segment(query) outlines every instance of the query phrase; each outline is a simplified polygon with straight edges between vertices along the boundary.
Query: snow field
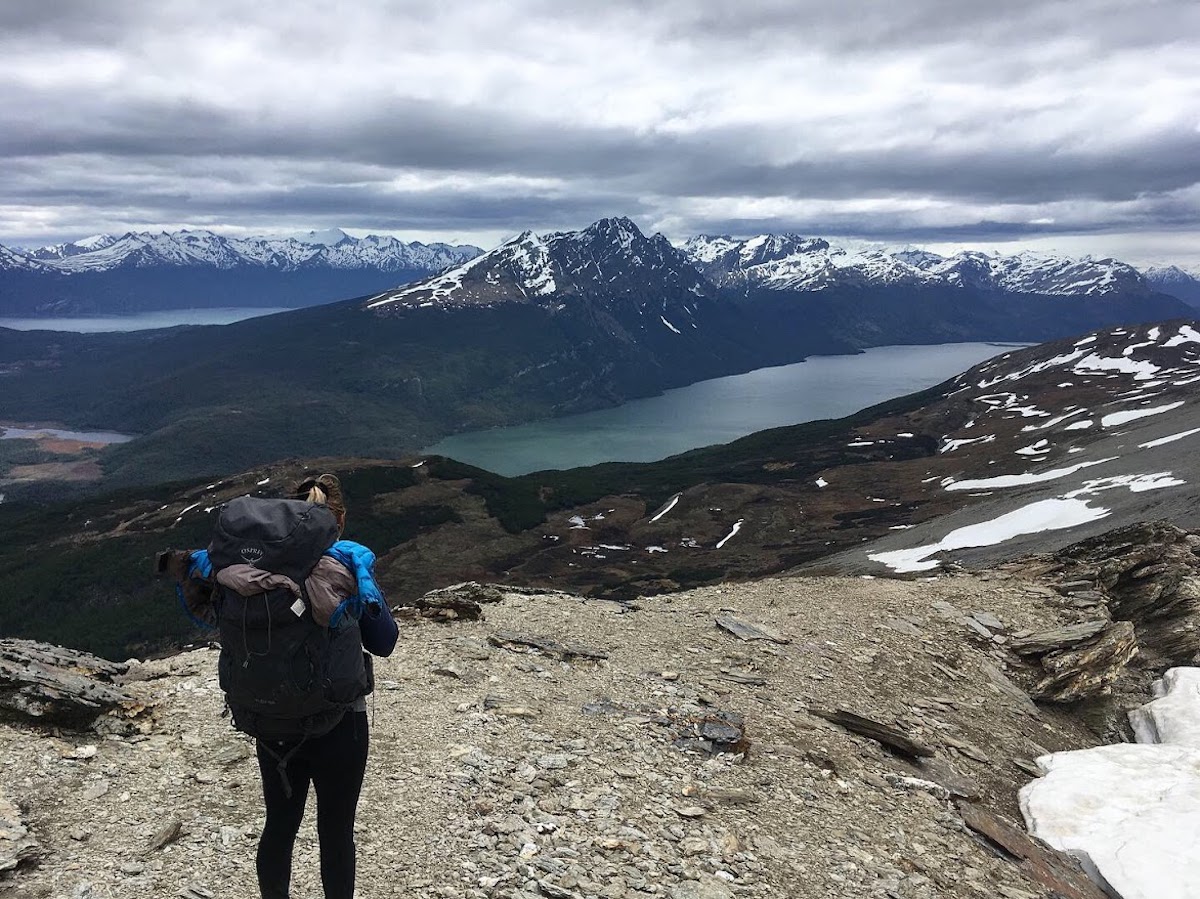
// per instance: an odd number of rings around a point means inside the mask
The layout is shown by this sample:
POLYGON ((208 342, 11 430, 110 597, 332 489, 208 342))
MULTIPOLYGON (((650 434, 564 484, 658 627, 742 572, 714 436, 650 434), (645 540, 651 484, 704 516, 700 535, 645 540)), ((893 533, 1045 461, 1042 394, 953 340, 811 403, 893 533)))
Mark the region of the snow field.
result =
MULTIPOLYGON (((1092 506, 1086 498, 1107 490, 1124 488, 1134 493, 1185 485, 1185 481, 1175 477, 1169 472, 1125 475, 1085 480, 1081 487, 1057 497, 1036 501, 990 520, 955 529, 935 543, 904 549, 867 554, 868 558, 901 573, 931 570, 938 566, 939 560, 929 558, 940 552, 997 545, 1019 536, 1066 529, 1099 520, 1112 513, 1109 509, 1092 506)), ((987 483, 990 479, 956 482, 947 478, 941 485, 947 489, 976 489, 982 486, 1002 486, 987 483)))
POLYGON ((1129 714, 1139 742, 1047 755, 1037 760, 1045 774, 1019 791, 1021 809, 1030 832, 1056 848, 1076 856, 1095 880, 1125 899, 1196 899, 1200 892, 1200 668, 1174 668, 1154 688, 1156 699, 1129 714))

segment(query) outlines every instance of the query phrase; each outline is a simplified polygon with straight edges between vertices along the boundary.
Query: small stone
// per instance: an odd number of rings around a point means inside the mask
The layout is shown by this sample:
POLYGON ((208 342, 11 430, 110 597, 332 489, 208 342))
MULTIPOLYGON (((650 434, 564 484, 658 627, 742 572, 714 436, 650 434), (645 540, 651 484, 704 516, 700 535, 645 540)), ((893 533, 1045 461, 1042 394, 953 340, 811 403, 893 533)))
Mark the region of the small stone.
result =
POLYGON ((188 885, 179 891, 179 896, 183 899, 215 899, 215 894, 200 884, 194 883, 188 885))
POLYGON ((960 619, 961 623, 969 628, 980 636, 989 641, 993 638, 992 632, 973 617, 968 616, 960 619))
POLYGON ((733 899, 733 893, 721 880, 714 878, 707 878, 700 881, 685 881, 671 888, 669 895, 670 899, 733 899))
POLYGON ((910 622, 903 619, 896 618, 892 618, 885 621, 886 626, 898 632, 911 636, 920 636, 921 632, 915 625, 910 622))
POLYGON ((144 870, 144 865, 138 862, 128 861, 121 864, 119 870, 124 874, 134 876, 141 874, 144 870))
POLYGON ((539 710, 524 706, 503 706, 493 709, 494 713, 501 716, 528 719, 537 718, 540 714, 539 710))
POLYGON ((101 779, 92 783, 82 791, 81 798, 85 801, 92 801, 105 795, 110 790, 110 782, 105 779, 101 779))
POLYGON ((972 612, 972 617, 982 625, 992 631, 1001 631, 1006 629, 1002 621, 994 614, 984 611, 977 611, 972 612))
POLYGON ((690 818, 697 818, 705 816, 708 812, 703 807, 697 806, 687 806, 675 809, 676 813, 683 817, 690 818))

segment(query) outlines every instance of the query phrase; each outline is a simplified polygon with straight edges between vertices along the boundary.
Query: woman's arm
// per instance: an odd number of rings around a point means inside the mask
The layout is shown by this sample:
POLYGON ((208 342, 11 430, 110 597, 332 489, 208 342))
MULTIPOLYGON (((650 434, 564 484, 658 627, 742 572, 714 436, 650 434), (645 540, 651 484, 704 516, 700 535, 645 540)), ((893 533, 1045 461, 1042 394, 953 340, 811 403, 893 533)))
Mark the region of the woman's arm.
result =
POLYGON ((387 657, 392 653, 398 638, 398 627, 389 607, 385 601, 379 604, 369 603, 359 622, 363 646, 369 652, 376 656, 387 657))
POLYGON ((160 576, 166 576, 175 581, 176 593, 184 613, 196 624, 206 628, 215 628, 217 624, 216 610, 212 601, 212 569, 207 557, 207 552, 202 550, 181 551, 169 550, 157 556, 156 569, 160 576))

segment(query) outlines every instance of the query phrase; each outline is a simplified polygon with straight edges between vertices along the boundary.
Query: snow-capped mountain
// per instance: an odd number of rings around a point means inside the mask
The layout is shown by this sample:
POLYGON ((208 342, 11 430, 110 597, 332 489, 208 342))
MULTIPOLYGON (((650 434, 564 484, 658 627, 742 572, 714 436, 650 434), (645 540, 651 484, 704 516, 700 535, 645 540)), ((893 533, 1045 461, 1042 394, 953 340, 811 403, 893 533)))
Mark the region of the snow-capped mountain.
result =
POLYGON ((1200 307, 1200 269, 1190 271, 1175 265, 1153 266, 1142 269, 1142 275, 1153 288, 1163 293, 1177 297, 1194 306, 1200 307))
POLYGON ((69 257, 102 249, 114 243, 118 238, 112 235, 98 234, 74 242, 64 243, 27 250, 27 255, 34 259, 50 261, 60 260, 69 257))
POLYGON ((482 252, 478 247, 403 242, 388 236, 352 237, 337 229, 295 237, 225 237, 206 230, 186 230, 168 233, 130 232, 120 236, 99 235, 77 242, 33 249, 26 255, 64 273, 107 271, 120 267, 135 268, 162 265, 185 266, 207 266, 225 270, 245 264, 283 271, 322 265, 338 269, 370 268, 386 271, 417 270, 434 271, 460 263, 482 252))
POLYGON ((527 231, 492 250, 442 274, 382 294, 367 301, 366 308, 382 313, 402 308, 479 306, 506 303, 531 303, 554 310, 589 304, 615 315, 632 314, 671 332, 696 328, 706 306, 716 303, 718 292, 679 251, 658 233, 647 238, 630 219, 605 218, 581 230, 538 235, 527 231))
POLYGON ((689 239, 682 249, 707 278, 722 286, 797 291, 818 291, 842 287, 933 286, 969 287, 1025 294, 1098 297, 1113 294, 1149 294, 1153 289, 1133 267, 1113 259, 1075 258, 1028 252, 1006 256, 970 251, 946 257, 926 250, 850 244, 839 246, 822 239, 785 234, 761 235, 744 241, 721 236, 700 236, 689 239))
POLYGON ((44 272, 49 270, 44 264, 38 260, 18 251, 0 245, 0 271, 44 272))
POLYGON ((478 247, 403 242, 387 235, 356 238, 337 229, 298 236, 233 238, 202 230, 93 236, 79 241, 23 251, 0 247, 0 314, 108 314, 191 307, 244 306, 299 307, 372 293, 389 286, 456 266, 482 252, 478 247))

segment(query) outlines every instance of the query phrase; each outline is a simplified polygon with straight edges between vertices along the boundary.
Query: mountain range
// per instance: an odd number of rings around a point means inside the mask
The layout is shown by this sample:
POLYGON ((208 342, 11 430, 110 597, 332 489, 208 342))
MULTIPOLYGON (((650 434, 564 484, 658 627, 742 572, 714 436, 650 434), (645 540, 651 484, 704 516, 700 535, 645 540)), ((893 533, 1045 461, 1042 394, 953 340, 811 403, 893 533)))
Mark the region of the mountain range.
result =
MULTIPOLYGON (((0 246, 0 313, 38 315, 127 312, 195 306, 305 306, 368 293, 454 269, 483 253, 477 246, 407 243, 383 235, 356 238, 334 229, 295 237, 226 237, 202 230, 94 236, 70 243, 27 249, 0 246)), ((738 291, 761 289, 807 292, 845 289, 952 288, 1050 296, 1136 296, 1159 292, 1200 305, 1200 273, 1169 265, 1138 269, 1114 259, 1023 252, 1013 255, 968 251, 946 256, 910 246, 897 247, 786 234, 768 234, 746 239, 703 235, 687 239, 679 249, 708 285, 738 291)), ((515 273, 525 265, 526 290, 551 292, 544 265, 548 247, 570 241, 583 230, 542 236, 527 231, 497 248, 515 273)), ((579 257, 576 271, 558 271, 558 281, 591 277, 587 260, 579 257)), ((472 296, 500 296, 498 280, 487 290, 473 289, 472 296)), ((628 219, 604 219, 623 228, 637 228, 628 219)), ((664 237, 659 250, 672 248, 664 237)), ((467 282, 483 277, 479 270, 467 282)))
POLYGON ((972 288, 1013 293, 1061 296, 1147 295, 1154 289, 1135 268, 1113 259, 1077 258, 1028 252, 1007 256, 971 251, 948 257, 915 248, 888 248, 862 244, 837 246, 822 239, 786 234, 757 236, 748 240, 703 236, 692 238, 683 245, 683 250, 707 278, 722 286, 797 291, 818 291, 848 287, 878 287, 887 286, 972 288))
POLYGON ((703 245, 710 275, 703 275, 686 252, 620 218, 600 220, 584 230, 540 236, 526 233, 437 275, 370 296, 216 327, 105 334, 0 331, 0 369, 7 388, 0 404, 0 421, 62 422, 74 427, 136 434, 139 438, 106 451, 100 464, 112 484, 224 473, 288 456, 341 455, 393 456, 429 445, 447 434, 608 407, 697 381, 795 361, 817 353, 851 353, 868 346, 990 340, 1045 341, 1103 326, 1184 317, 1191 311, 1181 300, 1151 291, 1142 280, 1113 263, 1103 277, 1029 263, 1020 285, 1058 293, 1019 292, 964 278, 953 284, 924 278, 882 286, 863 280, 798 291, 760 274, 784 266, 794 272, 813 252, 833 257, 832 248, 716 242, 703 245), (719 271, 745 273, 739 286, 717 283, 719 271))
POLYGON ((152 234, 97 235, 75 242, 27 250, 0 247, 0 310, 6 314, 54 315, 87 313, 108 314, 191 307, 270 306, 301 307, 361 294, 430 274, 480 254, 479 247, 408 243, 384 235, 356 238, 336 229, 294 237, 226 237, 202 230, 152 234))

